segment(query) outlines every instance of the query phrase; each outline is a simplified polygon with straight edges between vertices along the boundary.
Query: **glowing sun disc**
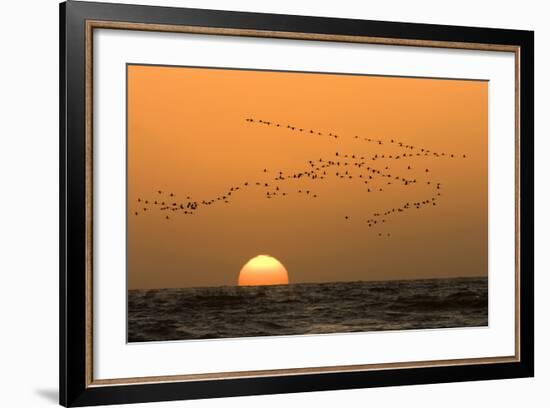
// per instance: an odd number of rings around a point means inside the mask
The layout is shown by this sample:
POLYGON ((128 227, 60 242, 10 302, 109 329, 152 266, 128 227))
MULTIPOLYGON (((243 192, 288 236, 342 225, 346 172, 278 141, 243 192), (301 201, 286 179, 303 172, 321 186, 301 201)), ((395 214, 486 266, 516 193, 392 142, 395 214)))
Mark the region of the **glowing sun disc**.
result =
POLYGON ((239 286, 273 285, 281 285, 289 283, 288 272, 281 262, 279 262, 276 258, 266 255, 258 255, 247 262, 242 268, 239 274, 238 283, 239 286))

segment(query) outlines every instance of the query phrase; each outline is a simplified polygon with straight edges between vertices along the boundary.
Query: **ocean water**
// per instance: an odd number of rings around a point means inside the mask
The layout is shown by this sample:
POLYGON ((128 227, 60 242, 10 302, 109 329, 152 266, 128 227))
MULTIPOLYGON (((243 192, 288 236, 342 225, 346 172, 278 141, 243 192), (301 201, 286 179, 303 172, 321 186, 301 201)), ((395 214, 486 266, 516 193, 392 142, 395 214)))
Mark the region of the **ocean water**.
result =
POLYGON ((308 283, 279 286, 223 287, 142 290, 129 290, 128 295, 128 342, 224 338, 357 332, 388 330, 425 329, 488 326, 488 293, 487 278, 445 279, 369 282, 308 283))

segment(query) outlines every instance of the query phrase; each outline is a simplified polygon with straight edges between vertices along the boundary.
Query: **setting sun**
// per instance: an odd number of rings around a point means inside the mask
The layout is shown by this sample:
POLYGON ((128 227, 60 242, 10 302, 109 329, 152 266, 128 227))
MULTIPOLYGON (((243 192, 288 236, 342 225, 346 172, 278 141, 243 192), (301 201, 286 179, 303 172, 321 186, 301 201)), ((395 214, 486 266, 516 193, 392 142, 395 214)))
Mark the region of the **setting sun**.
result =
POLYGON ((276 258, 266 255, 258 255, 247 262, 240 271, 238 282, 239 286, 272 285, 280 285, 289 284, 288 273, 285 267, 276 258))

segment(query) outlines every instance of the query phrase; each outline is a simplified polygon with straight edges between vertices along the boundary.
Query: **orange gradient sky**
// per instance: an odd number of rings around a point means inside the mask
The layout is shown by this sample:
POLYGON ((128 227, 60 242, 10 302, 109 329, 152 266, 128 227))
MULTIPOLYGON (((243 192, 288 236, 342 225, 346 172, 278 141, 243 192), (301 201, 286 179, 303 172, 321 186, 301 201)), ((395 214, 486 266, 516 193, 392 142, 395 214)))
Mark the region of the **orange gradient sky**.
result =
POLYGON ((259 254, 270 254, 285 266, 291 283, 339 281, 435 278, 487 275, 488 82, 476 81, 176 67, 128 65, 128 188, 128 289, 236 285, 242 265, 259 254), (208 200, 227 192, 231 186, 242 186, 227 204, 219 201, 209 206, 201 206, 191 215, 162 211, 150 203, 162 195, 173 192, 173 201, 208 200), (326 179, 273 179, 282 171, 286 174, 310 169, 309 160, 342 160, 334 154, 349 155, 350 167, 331 168, 326 179), (376 176, 365 185, 366 170, 351 166, 351 154, 365 157, 364 164, 418 182, 407 185, 376 176), (367 227, 374 213, 434 197, 438 191, 437 204, 386 216, 386 222, 367 227), (415 146, 411 153, 420 152, 420 147, 446 155, 388 159, 406 151, 391 139, 415 146), (255 182, 279 187, 278 196, 266 199, 266 189, 255 182), (279 123, 281 127, 247 122, 247 117, 279 123), (333 175, 340 170, 348 170, 352 179, 333 175), (285 128, 288 123, 304 129, 303 133, 285 128), (324 136, 311 134, 308 130, 320 131, 324 136), (363 138, 383 141, 382 145, 363 138))

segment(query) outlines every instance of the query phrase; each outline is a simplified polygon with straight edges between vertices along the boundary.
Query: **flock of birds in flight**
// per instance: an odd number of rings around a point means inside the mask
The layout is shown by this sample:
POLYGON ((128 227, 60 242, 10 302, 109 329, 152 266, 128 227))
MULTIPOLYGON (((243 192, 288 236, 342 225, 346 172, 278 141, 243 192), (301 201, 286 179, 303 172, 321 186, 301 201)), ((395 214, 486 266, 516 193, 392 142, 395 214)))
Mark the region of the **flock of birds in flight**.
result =
MULTIPOLYGON (((181 214, 187 216, 194 215, 201 209, 218 204, 230 204, 234 197, 253 187, 265 189, 265 199, 288 196, 293 192, 316 200, 320 194, 306 188, 297 188, 292 191, 283 189, 282 183, 286 180, 321 180, 332 178, 358 181, 367 193, 383 192, 389 185, 407 186, 424 183, 433 187, 430 196, 418 201, 407 201, 378 212, 371 213, 370 217, 361 219, 368 228, 376 229, 379 237, 391 237, 391 232, 381 232, 379 227, 386 225, 392 217, 412 210, 436 206, 441 196, 442 183, 431 180, 430 168, 424 168, 421 172, 429 178, 421 180, 417 177, 394 173, 387 164, 388 160, 403 161, 421 157, 451 158, 468 158, 465 154, 438 152, 392 139, 386 140, 364 137, 352 136, 356 141, 380 146, 387 144, 399 148, 400 153, 384 154, 379 153, 369 154, 344 153, 336 150, 332 157, 308 160, 303 169, 292 172, 274 171, 264 168, 262 172, 264 179, 256 181, 247 181, 231 186, 216 196, 196 201, 189 194, 181 199, 177 198, 175 193, 159 189, 149 198, 138 197, 136 201, 137 208, 134 212, 135 216, 157 210, 163 212, 164 219, 171 220, 173 215, 181 214)), ((337 139, 345 137, 333 132, 328 132, 253 118, 245 118, 248 124, 277 128, 313 136, 327 137, 337 139)), ((343 215, 343 221, 350 221, 354 218, 350 215, 343 215)), ((406 170, 413 170, 412 164, 408 164, 406 170)))

